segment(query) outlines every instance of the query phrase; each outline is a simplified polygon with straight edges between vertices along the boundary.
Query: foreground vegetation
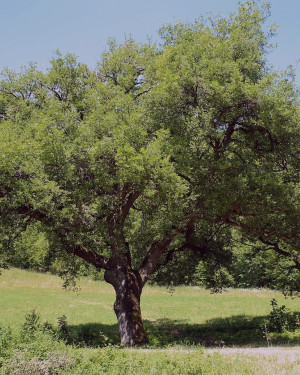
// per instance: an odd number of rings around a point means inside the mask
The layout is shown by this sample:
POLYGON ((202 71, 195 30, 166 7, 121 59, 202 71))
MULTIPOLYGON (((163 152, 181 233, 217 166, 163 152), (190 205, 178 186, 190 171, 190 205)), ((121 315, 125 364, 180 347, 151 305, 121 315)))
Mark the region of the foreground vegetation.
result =
POLYGON ((219 352, 209 353, 201 349, 197 349, 188 352, 171 350, 148 352, 136 349, 118 349, 110 347, 96 350, 74 349, 61 352, 53 351, 53 341, 45 346, 48 352, 40 352, 39 356, 28 351, 23 355, 15 355, 2 370, 1 374, 12 374, 16 375, 37 374, 96 375, 108 374, 119 375, 133 374, 140 375, 160 375, 164 374, 187 375, 209 375, 250 374, 271 375, 282 374, 297 375, 299 371, 299 359, 288 361, 285 355, 255 355, 247 354, 242 356, 238 353, 231 355, 223 355, 219 352))
POLYGON ((142 349, 124 349, 119 346, 118 329, 112 307, 114 299, 114 290, 103 281, 80 280, 78 291, 63 291, 61 278, 50 275, 14 269, 3 271, 0 277, 0 289, 1 311, 0 332, 1 374, 132 374, 248 374, 298 374, 300 363, 300 356, 295 356, 291 359, 290 352, 286 346, 293 346, 294 351, 300 343, 300 328, 293 332, 272 333, 265 330, 264 323, 268 319, 271 308, 270 300, 275 298, 279 305, 285 304, 291 311, 300 314, 299 300, 285 299, 280 293, 266 290, 229 290, 221 294, 212 294, 204 289, 192 287, 178 287, 171 291, 165 288, 153 286, 146 288, 142 301, 145 322, 150 340, 149 346, 142 349), (235 351, 223 354, 221 347, 262 347, 285 347, 282 352, 258 353, 235 351))

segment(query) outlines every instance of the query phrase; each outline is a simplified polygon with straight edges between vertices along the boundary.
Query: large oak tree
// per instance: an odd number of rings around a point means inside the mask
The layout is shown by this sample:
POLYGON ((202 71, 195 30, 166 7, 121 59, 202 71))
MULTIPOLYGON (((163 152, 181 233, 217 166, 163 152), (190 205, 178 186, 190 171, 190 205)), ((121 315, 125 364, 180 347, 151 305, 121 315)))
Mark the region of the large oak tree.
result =
POLYGON ((166 265, 176 252, 188 251, 204 258, 213 252, 222 260, 222 248, 215 252, 215 239, 230 238, 232 228, 239 230, 247 237, 288 258, 290 270, 300 269, 299 245, 299 143, 300 125, 298 93, 290 70, 279 74, 266 63, 272 29, 264 27, 269 7, 250 0, 239 6, 238 12, 228 17, 164 27, 161 31, 162 45, 138 44, 131 39, 120 45, 112 42, 94 71, 77 61, 73 55, 55 56, 47 72, 41 72, 33 65, 18 73, 8 70, 3 72, 0 87, 0 206, 2 251, 9 249, 9 242, 36 220, 48 236, 54 256, 66 258, 70 263, 77 257, 105 271, 105 280, 114 287, 116 294, 114 309, 118 320, 121 343, 127 346, 140 345, 148 341, 141 317, 140 300, 143 287, 157 267, 166 265))

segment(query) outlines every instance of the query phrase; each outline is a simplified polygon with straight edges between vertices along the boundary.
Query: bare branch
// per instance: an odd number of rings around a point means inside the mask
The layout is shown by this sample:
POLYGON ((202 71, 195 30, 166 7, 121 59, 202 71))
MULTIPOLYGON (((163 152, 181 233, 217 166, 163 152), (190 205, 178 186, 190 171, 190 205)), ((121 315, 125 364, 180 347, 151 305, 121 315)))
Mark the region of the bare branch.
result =
POLYGON ((259 237, 259 240, 263 243, 269 246, 270 246, 279 254, 289 258, 295 263, 295 266, 292 267, 300 270, 300 261, 296 258, 294 254, 291 253, 280 248, 277 242, 272 242, 263 238, 264 237, 259 237))
POLYGON ((122 206, 122 223, 124 223, 127 216, 128 216, 129 212, 133 205, 140 195, 142 193, 139 191, 135 191, 131 193, 130 193, 125 201, 122 206))
POLYGON ((98 269, 101 268, 107 270, 109 269, 109 263, 110 259, 102 255, 93 252, 88 250, 81 245, 74 245, 76 246, 71 246, 66 248, 67 253, 76 255, 77 256, 84 260, 93 265, 98 269))
POLYGON ((45 222, 49 222, 49 218, 47 217, 46 213, 43 212, 32 208, 31 206, 27 206, 23 205, 25 206, 19 206, 16 210, 17 213, 34 219, 38 221, 45 222))
POLYGON ((187 176, 186 176, 183 174, 179 172, 176 172, 178 176, 182 178, 186 181, 190 183, 191 183, 191 179, 187 176))
POLYGON ((141 96, 147 93, 152 89, 150 88, 147 89, 139 93, 134 96, 134 99, 136 99, 141 96))

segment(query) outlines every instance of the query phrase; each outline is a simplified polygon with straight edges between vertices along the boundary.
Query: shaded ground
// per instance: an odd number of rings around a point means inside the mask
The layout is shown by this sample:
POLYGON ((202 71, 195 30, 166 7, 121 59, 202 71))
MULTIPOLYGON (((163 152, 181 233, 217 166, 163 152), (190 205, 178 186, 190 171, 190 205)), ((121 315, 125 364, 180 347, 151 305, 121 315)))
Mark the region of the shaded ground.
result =
MULTIPOLYGON (((150 347, 161 348, 168 346, 183 345, 187 347, 197 345, 209 348, 217 347, 221 348, 226 347, 249 347, 254 348, 276 346, 295 346, 300 345, 300 331, 294 335, 287 332, 279 335, 272 335, 264 331, 263 322, 266 316, 256 317, 241 315, 226 318, 212 319, 203 324, 192 324, 188 323, 184 320, 177 320, 161 319, 154 321, 144 321, 147 330, 150 342, 150 347)), ((94 324, 83 324, 76 326, 70 326, 69 328, 73 343, 80 345, 95 347, 100 346, 108 342, 115 344, 119 344, 118 332, 118 328, 116 324, 112 325, 94 324)))

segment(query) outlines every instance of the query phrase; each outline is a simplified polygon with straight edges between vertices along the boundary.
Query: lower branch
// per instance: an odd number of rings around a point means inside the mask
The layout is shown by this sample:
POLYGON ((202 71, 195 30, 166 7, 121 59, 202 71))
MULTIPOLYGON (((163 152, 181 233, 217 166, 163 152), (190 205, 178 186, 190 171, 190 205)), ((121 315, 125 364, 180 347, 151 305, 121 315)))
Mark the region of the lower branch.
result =
POLYGON ((144 285, 152 273, 153 273, 156 266, 160 257, 164 251, 169 245, 173 239, 175 235, 171 236, 172 235, 167 235, 167 236, 161 239, 157 240, 152 244, 143 261, 138 271, 140 275, 142 282, 143 286, 144 285))
POLYGON ((154 271, 157 264, 160 258, 163 253, 168 247, 174 238, 179 234, 186 232, 186 239, 188 245, 191 249, 192 245, 190 242, 191 231, 193 231, 193 225, 194 221, 199 217, 197 216, 191 216, 185 225, 181 227, 174 228, 172 232, 165 235, 165 237, 159 239, 153 242, 138 270, 143 284, 144 285, 154 271))
POLYGON ((171 249, 168 251, 163 253, 165 256, 164 262, 158 264, 156 268, 156 269, 165 266, 173 260, 173 257, 175 253, 182 252, 188 250, 190 250, 203 256, 210 250, 207 246, 198 246, 193 244, 185 243, 182 246, 171 249))
POLYGON ((93 252, 86 249, 81 245, 73 245, 75 246, 67 247, 66 249, 67 253, 76 255, 77 256, 84 260, 93 265, 98 269, 101 268, 107 270, 109 269, 109 261, 110 259, 102 255, 93 252))
POLYGON ((300 272, 300 261, 291 253, 287 251, 280 248, 278 244, 279 243, 269 241, 264 239, 265 238, 261 237, 258 239, 263 243, 269 246, 271 246, 274 251, 279 254, 289 258, 293 261, 295 265, 292 267, 299 270, 300 272))

